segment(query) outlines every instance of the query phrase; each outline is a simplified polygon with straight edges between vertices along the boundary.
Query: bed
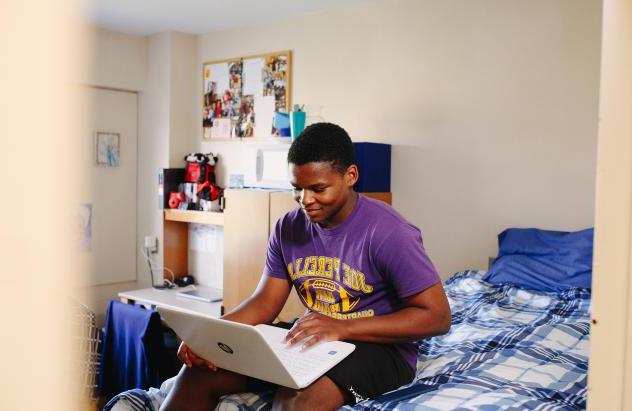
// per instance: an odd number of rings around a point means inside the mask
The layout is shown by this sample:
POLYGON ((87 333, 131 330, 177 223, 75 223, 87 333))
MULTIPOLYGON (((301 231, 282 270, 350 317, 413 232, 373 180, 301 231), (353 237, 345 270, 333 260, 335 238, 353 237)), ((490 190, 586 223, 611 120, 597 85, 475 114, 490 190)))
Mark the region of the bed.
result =
POLYGON ((446 289, 453 315, 453 326, 447 335, 426 340, 420 343, 417 375, 414 383, 401 389, 403 395, 385 403, 379 399, 363 402, 347 409, 413 410, 500 409, 530 410, 581 409, 586 408, 586 389, 590 327, 589 322, 590 290, 575 288, 556 294, 530 291, 513 285, 494 285, 482 280, 485 273, 480 271, 467 271, 455 275, 447 282, 446 289), (428 385, 436 389, 416 396, 415 388, 424 389, 428 385))
MULTIPOLYGON (((534 290, 527 288, 517 280, 513 283, 505 280, 510 267, 499 263, 501 278, 489 277, 492 271, 466 271, 455 274, 444 284, 454 319, 449 334, 420 341, 419 345, 416 377, 412 383, 386 395, 342 408, 346 410, 558 410, 585 409, 586 405, 590 320, 590 288, 572 285, 559 288, 559 280, 551 286, 561 289, 534 290)), ((170 387, 169 379, 160 388, 147 391, 134 390, 123 394, 114 410, 157 410, 170 387)), ((218 410, 269 410, 273 392, 230 395, 225 397, 218 410)), ((555 252, 568 256, 568 252, 555 243, 555 252)), ((536 262, 540 265, 542 253, 538 252, 536 262)), ((584 268, 588 262, 582 261, 584 268)))

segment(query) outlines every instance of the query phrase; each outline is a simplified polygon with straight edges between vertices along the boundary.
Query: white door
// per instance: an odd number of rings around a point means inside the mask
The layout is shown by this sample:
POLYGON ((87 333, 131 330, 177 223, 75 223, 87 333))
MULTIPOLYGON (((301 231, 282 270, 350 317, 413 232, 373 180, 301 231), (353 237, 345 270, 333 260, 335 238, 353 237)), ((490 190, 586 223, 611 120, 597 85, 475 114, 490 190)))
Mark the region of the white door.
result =
POLYGON ((90 286, 116 283, 136 280, 136 261, 138 253, 136 241, 137 167, 138 97, 136 93, 89 87, 82 87, 80 92, 84 101, 89 107, 90 117, 84 120, 84 143, 82 150, 84 156, 85 170, 89 170, 82 208, 85 220, 91 210, 91 220, 86 230, 88 238, 82 242, 82 253, 88 273, 85 284, 90 286))

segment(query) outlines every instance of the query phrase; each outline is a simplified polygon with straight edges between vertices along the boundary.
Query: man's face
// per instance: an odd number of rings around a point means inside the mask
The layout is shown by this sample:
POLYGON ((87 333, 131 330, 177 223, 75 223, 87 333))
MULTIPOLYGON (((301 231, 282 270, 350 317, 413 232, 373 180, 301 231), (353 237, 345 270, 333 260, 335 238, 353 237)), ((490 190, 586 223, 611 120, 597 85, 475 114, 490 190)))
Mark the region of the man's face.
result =
POLYGON ((355 203, 355 195, 352 188, 358 177, 357 167, 353 164, 343 173, 333 167, 330 162, 312 162, 302 165, 289 164, 291 180, 295 199, 299 204, 306 215, 311 221, 325 227, 332 227, 342 222, 351 212, 355 203))

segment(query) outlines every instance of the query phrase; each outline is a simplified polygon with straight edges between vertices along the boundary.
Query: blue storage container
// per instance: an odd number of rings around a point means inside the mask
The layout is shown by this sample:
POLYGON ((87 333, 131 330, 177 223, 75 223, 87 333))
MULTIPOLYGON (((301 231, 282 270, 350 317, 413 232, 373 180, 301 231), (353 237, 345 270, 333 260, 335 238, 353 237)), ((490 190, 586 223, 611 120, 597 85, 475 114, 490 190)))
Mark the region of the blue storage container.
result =
POLYGON ((359 170, 359 179, 354 187, 357 192, 390 192, 391 158, 391 145, 378 143, 364 142, 353 143, 356 157, 356 164, 359 170))

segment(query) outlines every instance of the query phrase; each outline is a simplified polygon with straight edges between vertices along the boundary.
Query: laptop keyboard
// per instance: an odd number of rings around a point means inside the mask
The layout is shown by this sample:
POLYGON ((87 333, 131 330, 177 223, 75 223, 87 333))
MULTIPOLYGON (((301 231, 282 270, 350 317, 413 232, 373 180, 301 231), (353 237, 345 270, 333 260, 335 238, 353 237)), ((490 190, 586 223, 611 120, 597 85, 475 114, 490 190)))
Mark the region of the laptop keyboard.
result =
POLYGON ((324 342, 320 342, 310 347, 304 351, 301 351, 301 344, 293 346, 288 346, 284 339, 289 330, 266 325, 257 325, 258 328, 285 368, 291 375, 295 382, 299 384, 307 383, 311 382, 333 366, 352 351, 347 345, 339 345, 344 343, 324 342))
POLYGON ((283 347, 275 347, 275 351, 285 366, 292 375, 297 376, 304 376, 313 373, 316 368, 322 367, 324 359, 322 355, 319 355, 313 352, 309 353, 302 352, 296 349, 290 349, 283 347))

